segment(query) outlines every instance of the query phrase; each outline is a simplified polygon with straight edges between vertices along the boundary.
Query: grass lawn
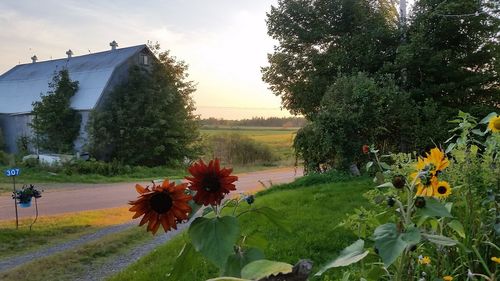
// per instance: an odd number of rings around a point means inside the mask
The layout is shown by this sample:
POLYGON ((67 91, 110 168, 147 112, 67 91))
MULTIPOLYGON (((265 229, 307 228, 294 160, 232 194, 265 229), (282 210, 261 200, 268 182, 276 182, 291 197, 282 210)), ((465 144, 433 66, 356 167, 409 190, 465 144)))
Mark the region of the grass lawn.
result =
POLYGON ((54 216, 40 217, 34 225, 31 232, 29 229, 32 219, 24 219, 20 221, 20 226, 17 231, 15 227, 15 221, 0 221, 0 258, 3 258, 61 242, 76 238, 82 235, 94 232, 98 229, 108 226, 124 223, 131 220, 131 214, 128 210, 128 206, 118 208, 82 212, 71 214, 67 214, 54 216))
MULTIPOLYGON (((360 195, 371 187, 371 182, 366 179, 347 180, 333 183, 324 183, 336 177, 312 176, 288 185, 279 186, 266 191, 256 198, 255 207, 264 206, 269 206, 282 213, 286 224, 290 227, 292 233, 284 233, 266 220, 257 219, 251 215, 242 216, 242 230, 245 234, 257 229, 268 241, 267 246, 263 249, 267 259, 283 261, 294 264, 300 259, 304 258, 311 259, 315 265, 313 272, 317 271, 319 267, 337 255, 340 250, 354 242, 357 238, 349 231, 342 228, 336 228, 339 222, 345 218, 345 214, 368 202, 360 195)), ((112 277, 110 281, 137 280, 167 280, 166 276, 169 272, 176 257, 183 245, 186 238, 185 234, 177 237, 123 271, 112 277)), ((217 269, 197 256, 190 268, 184 275, 182 280, 197 281, 215 277, 218 275, 217 269)), ((340 280, 340 270, 327 273, 321 280, 340 280)))

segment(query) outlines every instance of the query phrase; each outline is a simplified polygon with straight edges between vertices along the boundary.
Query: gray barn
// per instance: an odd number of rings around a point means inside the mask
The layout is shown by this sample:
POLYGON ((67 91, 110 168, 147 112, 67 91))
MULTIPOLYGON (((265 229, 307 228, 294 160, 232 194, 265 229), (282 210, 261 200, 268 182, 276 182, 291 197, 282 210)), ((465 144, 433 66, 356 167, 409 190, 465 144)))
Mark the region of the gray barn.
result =
POLYGON ((36 62, 36 56, 32 57, 33 63, 18 65, 0 76, 0 127, 3 133, 7 152, 12 153, 18 152, 16 142, 22 136, 33 137, 33 133, 29 125, 33 117, 31 113, 33 102, 41 100, 41 93, 45 94, 49 88, 48 84, 52 81, 54 74, 63 69, 67 69, 72 80, 79 82, 79 89, 71 101, 71 107, 77 110, 82 116, 80 135, 75 142, 75 150, 81 152, 87 142, 87 134, 85 129, 91 110, 98 108, 105 97, 114 87, 124 82, 127 78, 130 65, 144 65, 148 66, 155 57, 146 45, 141 45, 118 49, 115 41, 110 44, 112 50, 80 56, 72 56, 71 50, 67 51, 68 58, 40 62, 36 62))

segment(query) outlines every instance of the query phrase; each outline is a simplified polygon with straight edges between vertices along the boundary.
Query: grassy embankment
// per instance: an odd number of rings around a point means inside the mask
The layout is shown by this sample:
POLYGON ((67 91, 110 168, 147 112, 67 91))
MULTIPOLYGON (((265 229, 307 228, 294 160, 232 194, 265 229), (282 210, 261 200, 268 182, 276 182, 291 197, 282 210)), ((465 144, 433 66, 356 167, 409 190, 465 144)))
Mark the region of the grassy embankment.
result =
MULTIPOLYGON (((264 251, 267 259, 282 261, 294 264, 300 259, 305 258, 311 259, 315 264, 313 272, 317 271, 319 267, 337 255, 339 251, 353 242, 357 239, 351 232, 336 226, 345 218, 345 214, 367 203, 360 194, 369 189, 371 185, 370 180, 360 179, 325 183, 331 179, 324 176, 314 176, 301 179, 292 184, 279 186, 261 193, 256 200, 255 206, 269 206, 282 213, 284 218, 284 222, 291 230, 290 234, 280 230, 266 220, 256 219, 250 215, 243 218, 242 231, 247 234, 257 229, 268 241, 264 251)), ((110 279, 111 281, 140 280, 156 281, 167 280, 165 276, 170 270, 176 257, 186 240, 186 234, 184 233, 158 249, 110 279)), ((219 274, 216 268, 197 255, 181 280, 197 281, 215 277, 219 274)), ((339 280, 341 275, 339 270, 327 274, 319 280, 339 280)))
POLYGON ((131 220, 131 213, 127 211, 128 207, 116 208, 59 215, 39 217, 30 232, 29 227, 33 219, 21 219, 19 225, 19 229, 15 229, 15 221, 0 221, 0 258, 4 258, 52 245, 79 237, 85 234, 93 233, 97 230, 109 226, 124 223, 131 220))
MULTIPOLYGON (((318 175, 302 178, 291 184, 278 186, 260 193, 256 200, 255 206, 270 206, 284 215, 284 222, 290 229, 291 233, 285 233, 265 219, 257 219, 251 215, 243 216, 242 231, 248 233, 257 230, 269 241, 263 249, 268 259, 279 260, 294 264, 299 258, 309 258, 315 262, 315 270, 338 253, 343 248, 356 239, 352 233, 342 228, 336 228, 339 222, 344 219, 346 213, 367 202, 361 197, 352 195, 361 193, 370 187, 370 181, 365 179, 348 179, 334 175, 318 175)), ((88 267, 95 268, 117 255, 126 253, 126 250, 152 237, 144 228, 133 228, 122 232, 112 234, 74 249, 31 262, 12 270, 0 274, 0 280, 71 280, 83 274, 88 267)), ((123 207, 112 210, 95 211, 78 214, 42 218, 31 233, 27 229, 28 221, 24 221, 20 231, 14 230, 12 222, 2 224, 0 239, 1 245, 5 245, 2 254, 21 250, 35 249, 48 242, 53 243, 70 239, 104 226, 129 220, 130 214, 123 207)), ((183 233, 115 276, 110 280, 164 280, 185 240, 183 233)), ((197 256, 182 280, 204 280, 211 277, 217 276, 218 272, 212 265, 197 256)), ((336 280, 336 272, 330 274, 332 279, 322 280, 336 280)))

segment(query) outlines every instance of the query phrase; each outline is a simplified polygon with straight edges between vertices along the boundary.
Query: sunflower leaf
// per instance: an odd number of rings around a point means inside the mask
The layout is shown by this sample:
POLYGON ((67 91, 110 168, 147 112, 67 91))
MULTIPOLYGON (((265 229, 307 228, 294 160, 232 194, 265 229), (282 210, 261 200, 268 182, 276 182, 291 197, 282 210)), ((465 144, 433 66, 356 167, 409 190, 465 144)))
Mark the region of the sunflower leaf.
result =
POLYGON ((489 123, 490 119, 498 115, 497 114, 496 112, 492 112, 489 114, 478 123, 481 124, 485 124, 489 123))
POLYGON ((419 213, 426 216, 433 217, 449 217, 449 218, 453 217, 446 207, 438 200, 434 198, 430 197, 426 197, 425 200, 426 204, 423 208, 419 209, 419 213))
POLYGON ((264 259, 264 255, 259 249, 255 248, 251 248, 229 256, 226 265, 223 276, 241 277, 241 272, 242 268, 251 262, 258 260, 264 259))
POLYGON ((254 280, 258 280, 266 277, 271 275, 275 275, 280 273, 284 273, 284 274, 292 272, 293 266, 287 263, 272 261, 263 259, 252 262, 248 264, 242 269, 241 274, 242 278, 254 280))
POLYGON ((314 276, 320 276, 329 269, 336 267, 341 267, 350 265, 359 261, 368 255, 369 251, 364 249, 364 240, 359 239, 354 243, 342 250, 338 257, 334 260, 325 266, 318 272, 314 276))
POLYGON ((439 245, 448 246, 453 246, 459 243, 455 240, 445 236, 437 235, 423 234, 424 238, 431 242, 439 245))
POLYGON ((416 244, 420 241, 421 237, 420 233, 418 228, 409 228, 405 233, 400 233, 397 228, 396 224, 392 223, 387 223, 376 228, 374 234, 375 246, 378 251, 381 258, 384 263, 385 267, 389 267, 401 254, 407 247, 416 244))
POLYGON ((220 268, 223 269, 228 258, 233 252, 233 247, 240 236, 239 224, 237 218, 232 216, 225 216, 223 217, 210 218, 200 217, 195 219, 189 228, 188 233, 194 248, 215 264, 220 268))
POLYGON ((174 262, 172 270, 168 276, 169 281, 170 280, 179 280, 186 271, 189 270, 188 267, 190 265, 189 261, 193 259, 193 256, 195 253, 193 246, 189 243, 188 243, 183 246, 183 247, 181 251, 174 262))
POLYGON ((272 223, 279 228, 287 233, 291 233, 290 227, 283 222, 283 215, 275 210, 269 207, 261 207, 254 210, 253 211, 264 216, 265 217, 272 223))
POLYGON ((465 238, 466 236, 464 228, 461 222, 457 220, 452 220, 454 221, 450 221, 447 225, 457 233, 460 237, 465 238))

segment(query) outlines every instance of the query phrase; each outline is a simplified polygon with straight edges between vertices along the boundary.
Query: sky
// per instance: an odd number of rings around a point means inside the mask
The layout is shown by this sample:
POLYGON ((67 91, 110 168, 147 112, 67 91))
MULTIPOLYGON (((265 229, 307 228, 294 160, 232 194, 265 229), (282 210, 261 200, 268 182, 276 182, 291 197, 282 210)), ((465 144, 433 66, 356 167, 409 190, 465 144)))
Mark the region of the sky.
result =
POLYGON ((197 113, 203 118, 212 117, 230 119, 250 118, 254 116, 268 117, 273 116, 282 117, 291 115, 285 109, 281 109, 280 98, 273 95, 261 78, 260 68, 267 65, 267 54, 273 52, 273 47, 276 43, 267 35, 266 14, 278 0, 145 0, 141 1, 127 0, 43 0, 1 0, 0 6, 0 74, 19 64, 31 62, 30 57, 36 54, 40 61, 63 58, 67 50, 71 49, 75 56, 107 50, 111 41, 116 40, 120 47, 144 44, 148 41, 159 42, 163 49, 169 49, 172 55, 186 62, 189 66, 190 79, 197 83, 197 90, 193 96, 196 103, 197 113))
POLYGON ((63 1, 49 0, 40 1, 14 0, 1 0, 0 6, 0 74, 19 64, 31 62, 30 57, 36 54, 40 61, 66 57, 65 52, 70 48, 75 56, 107 50, 111 41, 116 40, 120 47, 144 44, 148 41, 159 42, 163 49, 169 49, 171 54, 189 65, 189 78, 197 83, 197 90, 193 96, 196 103, 197 113, 203 118, 211 117, 231 119, 250 118, 254 116, 290 116, 287 110, 281 110, 280 98, 273 95, 261 78, 260 67, 267 65, 267 54, 273 51, 274 41, 268 36, 265 22, 266 14, 277 0, 169 0, 165 1, 99 0, 67 0, 63 1))

